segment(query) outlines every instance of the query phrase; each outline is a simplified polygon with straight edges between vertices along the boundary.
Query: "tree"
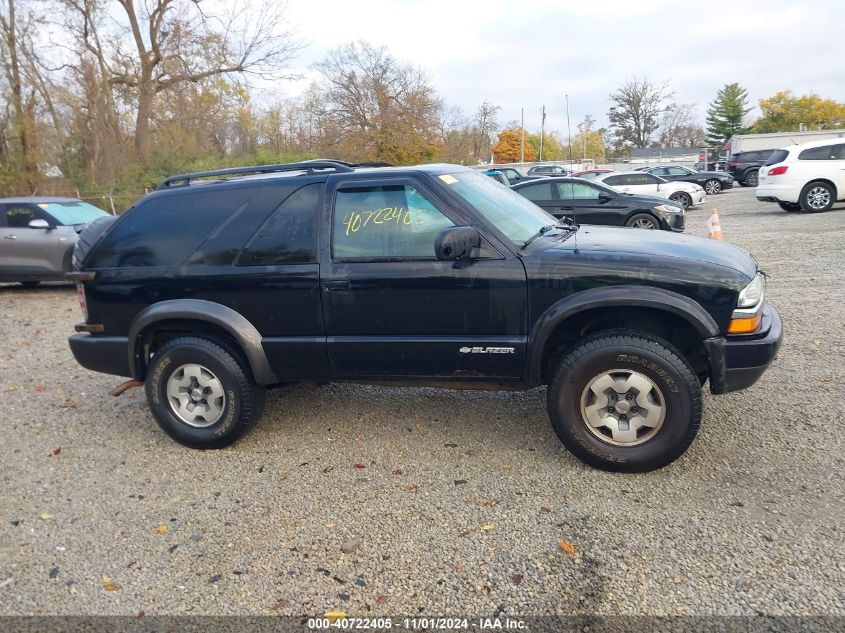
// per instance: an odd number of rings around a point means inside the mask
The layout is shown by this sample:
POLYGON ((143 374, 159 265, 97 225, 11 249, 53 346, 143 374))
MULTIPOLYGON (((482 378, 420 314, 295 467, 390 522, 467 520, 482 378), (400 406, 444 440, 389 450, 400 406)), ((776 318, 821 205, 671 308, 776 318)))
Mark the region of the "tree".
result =
POLYGON ((326 84, 322 92, 326 112, 333 135, 332 145, 341 156, 359 160, 373 160, 399 164, 429 161, 435 154, 443 105, 422 71, 394 59, 385 47, 375 47, 365 41, 343 46, 334 50, 316 67, 324 77, 326 84))
POLYGON ((817 95, 811 94, 798 97, 794 97, 790 91, 781 91, 771 97, 758 101, 763 116, 754 123, 753 130, 760 133, 798 131, 802 129, 836 129, 845 126, 845 104, 831 99, 823 99, 817 95))
POLYGON ((610 95, 611 105, 608 115, 612 130, 621 145, 630 144, 639 148, 648 147, 653 135, 659 127, 659 116, 665 108, 664 102, 673 96, 666 82, 658 86, 652 83, 647 79, 634 77, 610 95))
POLYGON ((501 108, 485 99, 479 107, 476 112, 473 124, 473 155, 476 160, 480 162, 486 160, 490 155, 490 149, 493 137, 496 133, 499 127, 496 117, 501 108))
POLYGON ((706 122, 707 126, 706 139, 708 144, 721 148, 733 135, 746 133, 747 129, 743 125, 743 120, 751 109, 747 104, 747 91, 737 83, 727 84, 719 90, 715 99, 708 108, 706 122))
MULTIPOLYGON (((520 128, 512 125, 499 133, 497 142, 492 149, 496 163, 512 163, 520 161, 521 149, 521 132, 520 128)), ((526 138, 524 149, 524 158, 526 162, 531 162, 535 160, 536 156, 534 151, 528 143, 526 138)))
POLYGON ((659 143, 660 147, 680 147, 693 148, 702 147, 705 143, 705 132, 703 127, 695 121, 694 104, 685 104, 673 103, 668 106, 661 116, 659 143))
MULTIPOLYGON (((178 3, 174 0, 154 0, 142 3, 137 8, 134 0, 116 0, 124 16, 123 32, 101 44, 97 39, 98 50, 94 53, 103 62, 102 68, 110 85, 123 88, 135 103, 134 146, 139 159, 145 163, 149 158, 150 126, 154 111, 156 96, 219 75, 252 74, 265 78, 280 78, 288 76, 284 71, 300 47, 289 32, 278 29, 278 24, 284 24, 284 5, 267 2, 261 7, 249 7, 238 1, 226 3, 227 12, 219 15, 207 14, 199 2, 178 3)), ((71 10, 82 14, 86 25, 92 23, 104 0, 64 0, 71 10)))
MULTIPOLYGON (((546 131, 544 135, 543 146, 543 160, 553 161, 567 158, 564 146, 561 142, 558 133, 554 131, 546 131)), ((540 133, 526 133, 526 147, 530 147, 535 157, 539 157, 540 143, 540 133)))
POLYGON ((9 87, 12 107, 11 134, 16 146, 14 158, 20 169, 23 185, 29 193, 35 188, 38 175, 35 155, 34 122, 35 99, 33 90, 26 91, 23 78, 21 42, 19 36, 21 28, 16 17, 15 0, 8 0, 7 7, 0 7, 0 34, 2 34, 2 44, 0 50, 3 54, 3 69, 9 87))
POLYGON ((575 158, 592 159, 597 162, 606 162, 606 155, 604 139, 604 131, 600 129, 594 130, 596 123, 595 119, 591 115, 587 114, 583 120, 576 126, 579 131, 573 139, 572 144, 572 156, 575 158))

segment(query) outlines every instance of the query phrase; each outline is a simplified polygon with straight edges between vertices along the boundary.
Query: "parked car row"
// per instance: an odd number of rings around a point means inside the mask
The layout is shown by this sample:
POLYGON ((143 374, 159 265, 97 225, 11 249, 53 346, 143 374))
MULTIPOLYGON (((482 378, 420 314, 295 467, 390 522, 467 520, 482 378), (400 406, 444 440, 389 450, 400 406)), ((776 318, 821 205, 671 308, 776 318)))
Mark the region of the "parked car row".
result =
POLYGON ((715 171, 695 170, 680 166, 660 166, 658 167, 643 167, 636 170, 652 174, 668 181, 683 181, 700 185, 708 195, 715 195, 726 189, 732 188, 734 184, 734 177, 723 171, 715 171))

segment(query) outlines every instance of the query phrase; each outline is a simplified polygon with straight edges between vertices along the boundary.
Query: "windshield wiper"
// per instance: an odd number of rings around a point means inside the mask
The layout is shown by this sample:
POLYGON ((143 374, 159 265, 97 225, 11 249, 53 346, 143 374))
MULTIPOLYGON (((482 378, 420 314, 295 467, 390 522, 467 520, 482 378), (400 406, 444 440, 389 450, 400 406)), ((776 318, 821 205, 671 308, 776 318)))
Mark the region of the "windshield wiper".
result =
POLYGON ((557 228, 560 229, 565 229, 569 231, 575 231, 578 229, 578 225, 574 221, 569 218, 560 218, 557 223, 544 226, 536 233, 532 236, 522 245, 521 250, 523 250, 529 246, 532 242, 552 230, 557 228))
POLYGON ((544 235, 548 232, 556 228, 558 228, 558 224, 550 224, 542 227, 533 235, 525 241, 521 248, 524 249, 528 247, 533 241, 544 235))

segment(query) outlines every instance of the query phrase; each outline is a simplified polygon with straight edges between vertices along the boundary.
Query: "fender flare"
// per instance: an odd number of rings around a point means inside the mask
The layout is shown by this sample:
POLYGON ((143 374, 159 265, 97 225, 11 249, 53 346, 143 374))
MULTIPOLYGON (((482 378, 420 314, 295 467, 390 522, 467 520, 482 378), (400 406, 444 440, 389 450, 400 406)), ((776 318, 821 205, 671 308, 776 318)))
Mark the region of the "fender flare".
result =
POLYGON ((243 315, 224 305, 204 300, 192 299, 177 299, 163 301, 149 306, 137 314, 130 325, 129 334, 129 365, 135 378, 140 378, 142 363, 141 351, 138 347, 138 339, 143 330, 159 321, 174 319, 190 319, 204 321, 215 325, 225 330, 237 341, 249 364, 257 384, 264 386, 278 382, 271 368, 261 343, 262 339, 261 334, 243 315))
POLYGON ((703 339, 719 335, 719 328, 710 314, 696 301, 683 295, 667 290, 655 287, 634 285, 618 285, 586 290, 569 296, 553 304, 536 321, 529 336, 528 347, 528 382, 533 385, 540 385, 543 353, 546 341, 559 324, 570 317, 587 310, 624 305, 657 309, 680 317, 690 324, 703 339))

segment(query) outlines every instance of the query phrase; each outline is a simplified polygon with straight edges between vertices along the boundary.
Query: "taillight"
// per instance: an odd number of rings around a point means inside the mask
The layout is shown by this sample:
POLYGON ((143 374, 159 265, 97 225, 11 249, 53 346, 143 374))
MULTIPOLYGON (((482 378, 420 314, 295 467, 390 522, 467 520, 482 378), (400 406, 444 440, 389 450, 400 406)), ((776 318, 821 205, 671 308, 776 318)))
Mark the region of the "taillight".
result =
POLYGON ((772 168, 768 172, 768 176, 773 176, 782 175, 786 173, 788 169, 788 166, 780 166, 772 168))
POLYGON ((87 322, 88 318, 87 306, 85 294, 85 288, 83 283, 78 283, 76 284, 80 307, 82 311, 84 320, 87 322))

